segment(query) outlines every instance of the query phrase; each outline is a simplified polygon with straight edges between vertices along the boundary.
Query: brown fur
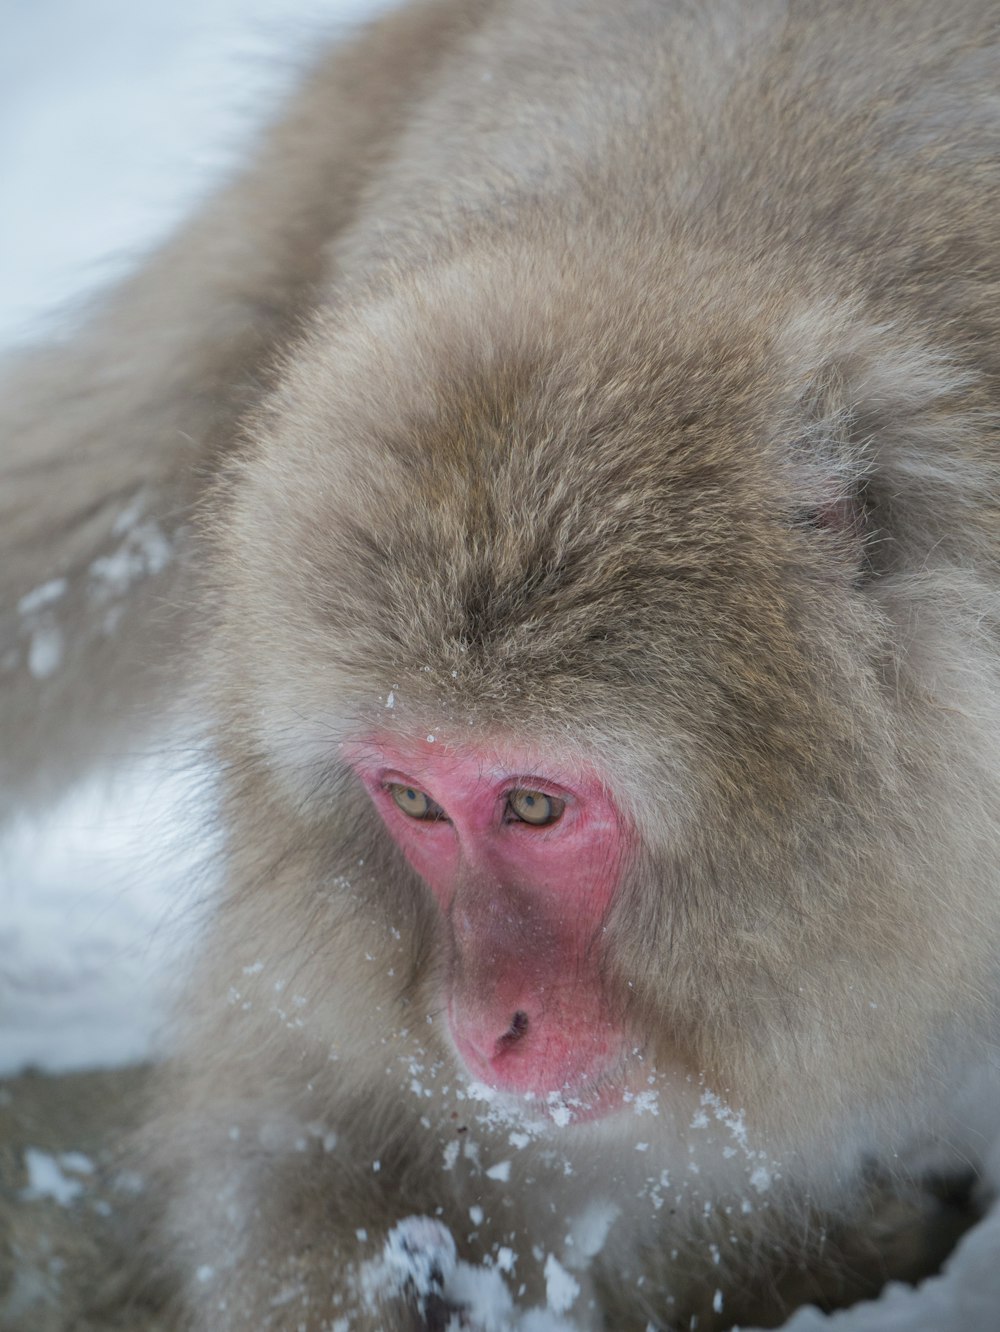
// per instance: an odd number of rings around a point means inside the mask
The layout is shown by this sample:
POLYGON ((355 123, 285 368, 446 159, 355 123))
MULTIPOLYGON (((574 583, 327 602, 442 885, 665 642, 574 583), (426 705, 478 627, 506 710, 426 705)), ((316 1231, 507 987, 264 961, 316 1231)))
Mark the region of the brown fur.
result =
POLYGON ((384 20, 318 71, 247 175, 131 282, 80 342, 31 360, 14 395, 13 464, 2 494, 0 582, 13 652, 0 775, 19 790, 71 776, 121 703, 173 685, 162 646, 197 629, 199 668, 224 776, 228 874, 152 1139, 172 1196, 164 1229, 183 1267, 196 1329, 410 1328, 433 1324, 405 1295, 374 1310, 358 1284, 392 1224, 414 1213, 441 1216, 472 1263, 514 1248, 526 1304, 543 1300, 545 1255, 566 1255, 567 1220, 602 1198, 620 1212, 572 1310, 582 1327, 729 1326, 751 1275, 779 1313, 781 1254, 814 1262, 823 1223, 849 1224, 867 1157, 885 1160, 927 1136, 965 1150, 948 1094, 989 1049, 998 937, 998 380, 996 18, 989 4, 499 3, 420 5, 384 20), (607 982, 638 1039, 660 1114, 616 1116, 513 1151, 509 1125, 467 1098, 436 1012, 439 961, 433 912, 338 760, 337 741, 374 724, 403 732, 526 737, 595 765, 643 833, 643 851, 608 919, 607 982), (131 586, 112 635, 87 585, 132 497, 177 541, 206 477, 216 476, 201 552, 131 586), (65 667, 40 685, 23 663, 39 615, 53 616, 65 639, 65 667), (15 602, 53 577, 69 584, 52 606, 18 615, 15 602), (509 1188, 486 1172, 510 1158, 509 1188))

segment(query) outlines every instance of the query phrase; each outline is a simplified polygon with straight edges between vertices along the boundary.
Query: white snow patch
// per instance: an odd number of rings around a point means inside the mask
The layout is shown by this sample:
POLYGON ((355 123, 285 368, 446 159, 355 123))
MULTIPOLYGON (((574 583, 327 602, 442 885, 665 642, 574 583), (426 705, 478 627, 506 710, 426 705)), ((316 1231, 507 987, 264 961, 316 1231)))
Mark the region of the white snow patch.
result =
POLYGON ((455 1326, 475 1328, 475 1332, 509 1332, 520 1325, 517 1319, 513 1299, 499 1269, 459 1262, 451 1274, 446 1287, 446 1294, 450 1302, 464 1311, 465 1319, 460 1323, 456 1321, 455 1326))
POLYGON ((211 880, 211 844, 186 835, 201 806, 191 815, 192 778, 168 772, 162 761, 150 760, 123 771, 115 781, 89 784, 61 802, 41 823, 24 818, 12 826, 0 846, 0 1073, 13 1073, 29 1064, 50 1071, 116 1065, 150 1057, 156 1032, 167 1010, 173 967, 188 946, 199 919, 190 908, 194 896, 205 892, 211 880))
POLYGON ((569 1266, 575 1268, 585 1268, 596 1255, 600 1253, 604 1246, 611 1228, 621 1214, 620 1206, 608 1200, 597 1200, 588 1205, 582 1213, 571 1220, 566 1242, 567 1248, 566 1261, 569 1266))
POLYGON ((457 1260, 456 1245, 447 1227, 432 1217, 412 1216, 401 1221, 389 1232, 379 1257, 363 1265, 359 1279, 362 1296, 374 1311, 378 1306, 380 1297, 411 1292, 419 1302, 441 1292, 445 1282, 454 1270, 457 1260))
POLYGON ((510 1248, 498 1249, 495 1262, 475 1265, 458 1260, 454 1241, 446 1226, 432 1217, 415 1216, 405 1219, 391 1230, 378 1257, 362 1265, 357 1283, 361 1297, 372 1310, 378 1309, 380 1298, 406 1293, 419 1304, 432 1295, 441 1296, 449 1306, 461 1311, 461 1325, 479 1332, 577 1332, 577 1325, 559 1316, 570 1308, 579 1295, 580 1285, 551 1254, 545 1266, 547 1309, 518 1310, 503 1275, 513 1271, 517 1257, 510 1248))
POLYGON ((546 1286, 546 1298, 549 1309, 558 1314, 567 1312, 580 1294, 580 1283, 561 1265, 554 1255, 549 1254, 546 1259, 544 1270, 546 1286))
POLYGON ((28 653, 28 668, 33 677, 40 680, 51 678, 58 670, 62 662, 64 647, 63 633, 51 615, 47 615, 40 619, 32 631, 28 653))
POLYGON ((171 543, 154 520, 149 519, 132 528, 118 548, 109 555, 99 557, 90 564, 91 594, 100 603, 123 597, 132 585, 144 578, 162 572, 170 561, 172 554, 171 543))
POLYGON ((496 1252, 496 1266, 500 1271, 508 1273, 513 1271, 517 1260, 517 1256, 511 1248, 502 1245, 496 1252))
POLYGON ((19 600, 17 609, 20 615, 25 616, 30 615, 53 604, 64 596, 68 586, 67 580, 63 578, 55 578, 41 585, 25 595, 19 600))
POLYGON ((86 1154, 76 1151, 60 1153, 59 1160, 63 1168, 73 1173, 85 1175, 92 1175, 95 1170, 94 1164, 86 1154))
POLYGON ((27 1201, 31 1201, 49 1198, 62 1206, 68 1206, 83 1192, 83 1186, 79 1179, 69 1178, 66 1172, 70 1175, 88 1175, 93 1173, 94 1167, 91 1161, 81 1153, 71 1152, 61 1154, 57 1157, 36 1148, 26 1148, 24 1158, 29 1181, 20 1196, 27 1201))
POLYGON ((770 1171, 764 1166, 757 1166, 751 1173, 749 1179, 751 1185, 758 1193, 763 1193, 769 1190, 772 1182, 772 1176, 770 1171))

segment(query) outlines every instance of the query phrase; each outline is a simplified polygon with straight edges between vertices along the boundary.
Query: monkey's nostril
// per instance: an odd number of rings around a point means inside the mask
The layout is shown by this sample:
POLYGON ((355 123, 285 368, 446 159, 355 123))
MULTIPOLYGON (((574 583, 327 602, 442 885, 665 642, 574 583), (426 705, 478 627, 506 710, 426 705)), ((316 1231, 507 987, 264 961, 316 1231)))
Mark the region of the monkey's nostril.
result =
POLYGON ((497 1050, 498 1054, 523 1038, 529 1028, 529 1018, 525 1012, 518 1010, 513 1016, 510 1027, 497 1041, 497 1050))

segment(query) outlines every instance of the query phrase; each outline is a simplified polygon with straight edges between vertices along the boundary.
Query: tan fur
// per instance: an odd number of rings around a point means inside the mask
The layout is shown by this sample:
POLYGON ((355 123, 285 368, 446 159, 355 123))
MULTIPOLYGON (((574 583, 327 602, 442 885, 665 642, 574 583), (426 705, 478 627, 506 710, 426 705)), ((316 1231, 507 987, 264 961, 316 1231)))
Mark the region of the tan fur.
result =
POLYGON ((132 282, 82 340, 32 361, 14 398, 13 466, 1 500, 3 629, 20 655, 35 625, 14 603, 53 577, 70 584, 48 609, 65 634, 66 666, 41 686, 17 658, 3 754, 20 789, 29 759, 49 786, 75 770, 120 697, 145 696, 162 652, 163 592, 198 638, 197 660, 224 774, 228 874, 151 1139, 171 1195, 164 1224, 198 1330, 437 1327, 405 1294, 374 1309, 362 1278, 392 1225, 411 1214, 440 1215, 474 1264, 513 1248, 525 1304, 544 1300, 546 1255, 567 1263, 566 1228, 596 1200, 618 1211, 599 1257, 574 1269, 581 1327, 728 1326, 735 1317, 780 1317, 783 1264, 817 1260, 824 1225, 850 1230, 866 1157, 884 1162, 927 1137, 964 1150, 950 1091, 991 1049, 998 936, 998 284, 997 19, 987 3, 509 3, 421 5, 385 20, 318 71, 247 175, 132 282), (376 726, 405 734, 525 738, 595 765, 642 831, 643 848, 608 918, 603 968, 644 1063, 658 1114, 624 1114, 514 1149, 511 1124, 469 1097, 439 1019, 440 950, 433 910, 338 759, 338 741, 376 726), (136 582, 110 635, 86 590, 124 504, 141 493, 145 513, 173 535, 212 476, 200 558, 136 582), (509 1187, 488 1171, 509 1159, 509 1187))

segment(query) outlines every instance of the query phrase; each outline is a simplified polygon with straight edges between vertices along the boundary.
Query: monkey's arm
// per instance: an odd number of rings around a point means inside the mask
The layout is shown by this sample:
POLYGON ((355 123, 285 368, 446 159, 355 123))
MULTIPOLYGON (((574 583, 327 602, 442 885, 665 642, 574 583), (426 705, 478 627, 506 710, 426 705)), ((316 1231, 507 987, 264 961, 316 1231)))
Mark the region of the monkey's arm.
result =
MULTIPOLYGON (((317 1123, 292 1126, 286 1116, 258 1116, 243 1102, 223 1122, 200 1112, 196 1119, 201 1155, 186 1165, 174 1159, 175 1185, 186 1189, 167 1215, 179 1253, 188 1256, 183 1304, 194 1332, 240 1332, 266 1326, 276 1332, 317 1332, 340 1325, 354 1332, 443 1332, 444 1327, 468 1326, 444 1292, 457 1260, 451 1229, 433 1214, 439 1193, 403 1151, 389 1150, 381 1178, 373 1173, 365 1132, 336 1134, 317 1123), (282 1142, 282 1135, 298 1131, 299 1140, 282 1142)), ((381 1119, 389 1107, 384 1096, 371 1098, 354 1112, 381 1119)), ((227 1111, 222 1102, 209 1108, 212 1116, 227 1111)), ((338 1119, 350 1118, 350 1109, 341 1105, 338 1119)))
POLYGON ((422 1108, 377 1062, 387 1046, 370 1043, 334 1062, 305 1035, 308 1028, 288 1030, 312 1005, 286 989, 276 996, 271 967, 230 988, 230 1001, 205 1014, 200 1038, 157 1074, 162 1080, 160 1117, 146 1129, 135 1156, 139 1170, 153 1172, 154 1196, 164 1212, 153 1260, 173 1259, 184 1286, 179 1293, 194 1332, 241 1332, 266 1325, 276 1332, 319 1332, 343 1319, 352 1332, 440 1332, 458 1312, 449 1305, 445 1287, 456 1263, 460 1221, 448 1176, 440 1177, 441 1142, 420 1120, 422 1108), (209 1046, 224 1066, 209 1071, 209 1046))
POLYGON ((324 276, 324 244, 350 223, 365 183, 388 149, 424 79, 462 25, 469 7, 435 0, 381 20, 316 70, 248 169, 113 295, 72 339, 14 359, 0 378, 0 812, 49 796, 101 757, 123 752, 142 724, 178 692, 193 634, 204 616, 190 531, 193 509, 238 437, 240 417, 260 395, 276 352, 295 330, 324 276))

